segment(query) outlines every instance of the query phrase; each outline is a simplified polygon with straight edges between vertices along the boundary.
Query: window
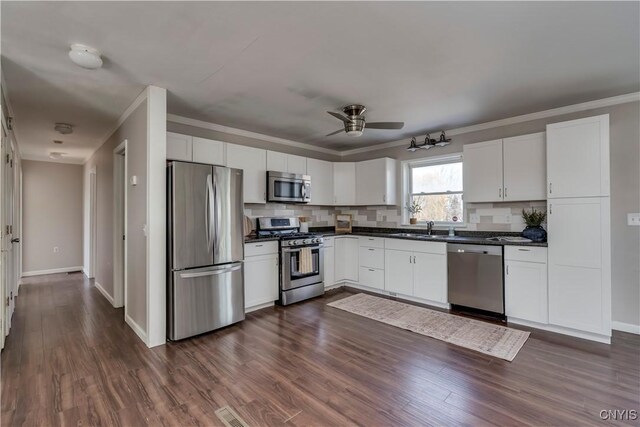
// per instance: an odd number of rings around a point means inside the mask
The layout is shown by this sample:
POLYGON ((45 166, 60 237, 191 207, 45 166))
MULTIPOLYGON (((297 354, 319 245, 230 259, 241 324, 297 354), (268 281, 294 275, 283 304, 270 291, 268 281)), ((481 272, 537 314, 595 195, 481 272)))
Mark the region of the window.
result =
POLYGON ((405 184, 408 183, 405 199, 406 203, 416 202, 422 207, 422 211, 415 216, 419 221, 431 221, 443 223, 463 223, 463 174, 462 159, 460 155, 442 158, 411 162, 407 164, 405 184))

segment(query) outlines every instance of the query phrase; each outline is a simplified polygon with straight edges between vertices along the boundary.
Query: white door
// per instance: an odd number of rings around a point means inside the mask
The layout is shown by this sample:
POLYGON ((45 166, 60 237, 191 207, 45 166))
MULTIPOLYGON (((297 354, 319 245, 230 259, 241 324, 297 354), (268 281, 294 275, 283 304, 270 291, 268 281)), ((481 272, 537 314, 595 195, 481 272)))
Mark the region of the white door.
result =
POLYGON ((11 327, 11 321, 14 310, 17 285, 16 279, 17 275, 14 271, 15 266, 14 255, 14 244, 12 241, 15 233, 14 228, 14 208, 15 204, 14 181, 14 154, 11 143, 3 123, 2 130, 2 160, 3 164, 2 173, 2 186, 1 191, 2 211, 1 215, 2 219, 1 223, 2 227, 0 231, 2 235, 1 243, 3 272, 0 272, 2 276, 3 291, 4 301, 0 302, 5 307, 3 321, 4 327, 3 336, 8 335, 11 327))
MULTIPOLYGON (((503 140, 504 201, 521 201, 546 200, 546 151, 545 132, 509 138, 503 140)), ((466 187, 465 189, 465 200, 466 198, 466 187)))
POLYGON ((270 254, 260 256, 246 257, 244 265, 245 301, 245 308, 273 302, 278 299, 278 292, 279 286, 278 282, 279 272, 279 263, 278 254, 270 254))
POLYGON ((307 174, 307 158, 302 156, 292 155, 287 155, 287 167, 286 171, 290 173, 305 175, 307 174))
POLYGON ((603 252, 610 238, 606 231, 609 205, 608 198, 572 198, 549 200, 548 211, 548 267, 549 323, 589 332, 610 335, 610 270, 606 256, 603 252))
POLYGON ((222 166, 226 166, 225 155, 225 142, 196 137, 193 137, 192 148, 192 158, 194 162, 216 165, 222 166))
POLYGON ((548 319, 547 265, 543 263, 535 263, 509 260, 505 262, 505 314, 509 317, 546 324, 548 319))
POLYGON ((287 154, 279 152, 271 151, 270 150, 266 152, 267 171, 287 172, 287 154))
POLYGON ((266 150, 233 144, 227 144, 227 167, 242 169, 244 171, 243 178, 244 203, 266 203, 266 150))
POLYGON ((609 115, 603 115, 594 117, 547 125, 547 174, 548 178, 547 189, 548 198, 585 197, 609 196, 609 115))
POLYGON ((414 253, 415 258, 413 284, 413 296, 432 301, 443 303, 447 303, 447 266, 446 255, 425 253, 414 253))
POLYGON ((179 134, 171 132, 167 132, 166 143, 167 145, 166 150, 167 160, 192 161, 192 137, 187 135, 179 134))
POLYGON ((405 295, 413 295, 413 284, 414 266, 413 259, 414 253, 408 251, 386 250, 385 253, 385 290, 405 295))
POLYGON ((333 164, 334 177, 333 181, 334 193, 334 204, 340 206, 352 206, 356 204, 356 170, 354 162, 342 162, 333 164))
POLYGON ((486 142, 471 144, 467 144, 463 146, 463 175, 464 197, 465 203, 472 202, 497 202, 503 200, 503 165, 502 140, 495 140, 486 142))
POLYGON ((333 286, 336 282, 335 277, 335 247, 324 247, 324 266, 323 270, 324 278, 324 283, 325 287, 333 286))
POLYGON ((333 205, 333 165, 331 162, 309 158, 307 161, 307 173, 311 179, 311 204, 316 205, 333 205))

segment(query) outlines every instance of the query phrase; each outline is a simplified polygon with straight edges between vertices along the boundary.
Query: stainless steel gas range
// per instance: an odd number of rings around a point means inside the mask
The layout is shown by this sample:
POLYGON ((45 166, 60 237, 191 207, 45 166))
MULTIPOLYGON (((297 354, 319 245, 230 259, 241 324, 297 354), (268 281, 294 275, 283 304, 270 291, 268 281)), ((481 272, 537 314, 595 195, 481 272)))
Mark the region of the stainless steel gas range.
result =
POLYGON ((323 275, 324 259, 323 236, 315 233, 299 233, 299 222, 297 218, 289 217, 264 217, 257 220, 257 233, 259 237, 275 236, 279 237, 280 258, 280 294, 278 304, 287 305, 318 296, 323 295, 324 291, 323 275))

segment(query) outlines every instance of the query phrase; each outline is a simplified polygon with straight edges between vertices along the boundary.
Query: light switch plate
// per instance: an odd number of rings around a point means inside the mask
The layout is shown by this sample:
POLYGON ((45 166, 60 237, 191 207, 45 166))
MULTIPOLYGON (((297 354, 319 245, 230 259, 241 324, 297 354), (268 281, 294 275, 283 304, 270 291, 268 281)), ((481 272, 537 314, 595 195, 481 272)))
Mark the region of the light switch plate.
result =
POLYGON ((627 216, 627 222, 629 226, 640 226, 640 213, 628 213, 627 216))

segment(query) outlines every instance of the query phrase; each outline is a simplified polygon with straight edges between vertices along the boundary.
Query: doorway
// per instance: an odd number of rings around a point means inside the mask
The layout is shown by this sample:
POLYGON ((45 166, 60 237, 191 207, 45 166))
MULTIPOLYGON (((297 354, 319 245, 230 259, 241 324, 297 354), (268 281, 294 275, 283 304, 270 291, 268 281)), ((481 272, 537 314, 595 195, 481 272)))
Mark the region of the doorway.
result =
POLYGON ((114 288, 114 307, 122 307, 126 306, 127 292, 127 247, 126 243, 127 229, 127 157, 126 153, 127 147, 127 140, 125 140, 115 148, 113 156, 114 166, 114 215, 113 256, 114 262, 113 266, 114 288))

